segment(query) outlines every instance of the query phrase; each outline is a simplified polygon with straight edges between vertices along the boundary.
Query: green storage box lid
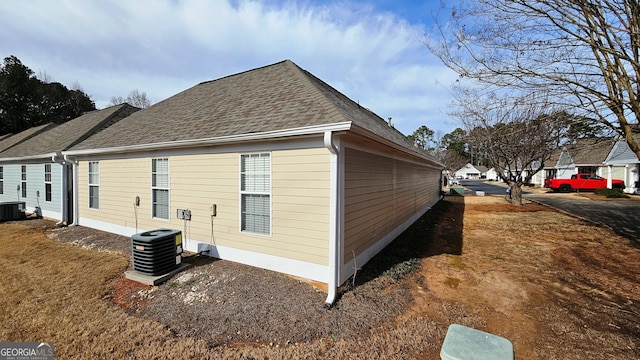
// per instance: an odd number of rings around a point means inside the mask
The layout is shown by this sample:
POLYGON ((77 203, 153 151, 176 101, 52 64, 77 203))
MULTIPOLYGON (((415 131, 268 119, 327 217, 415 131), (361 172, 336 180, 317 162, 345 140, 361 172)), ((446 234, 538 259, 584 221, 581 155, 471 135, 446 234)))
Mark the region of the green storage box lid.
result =
POLYGON ((507 339, 488 333, 457 324, 450 325, 441 349, 440 356, 442 360, 514 360, 514 352, 512 343, 507 339))

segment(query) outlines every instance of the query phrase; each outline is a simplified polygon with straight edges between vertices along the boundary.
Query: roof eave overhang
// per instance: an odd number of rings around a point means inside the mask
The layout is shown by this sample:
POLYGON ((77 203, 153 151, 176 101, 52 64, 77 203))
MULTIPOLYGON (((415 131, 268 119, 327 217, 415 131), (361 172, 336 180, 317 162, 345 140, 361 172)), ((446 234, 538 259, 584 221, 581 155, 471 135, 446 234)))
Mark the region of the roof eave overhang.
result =
POLYGON ((446 167, 434 158, 416 150, 410 149, 372 132, 364 128, 360 127, 356 125, 352 125, 351 132, 367 137, 377 142, 414 157, 417 157, 428 162, 437 167, 444 168, 446 167))
POLYGON ((42 154, 17 157, 0 158, 0 164, 5 163, 29 163, 48 162, 52 162, 52 157, 56 155, 54 151, 53 153, 42 154))
POLYGON ((70 156, 85 156, 109 154, 118 154, 148 151, 153 151, 179 149, 199 147, 215 146, 235 144, 239 143, 281 139, 291 137, 317 135, 321 135, 328 131, 333 132, 349 131, 352 125, 351 121, 326 125, 303 127, 283 130, 242 134, 210 138, 174 141, 106 148, 63 151, 63 154, 70 156))

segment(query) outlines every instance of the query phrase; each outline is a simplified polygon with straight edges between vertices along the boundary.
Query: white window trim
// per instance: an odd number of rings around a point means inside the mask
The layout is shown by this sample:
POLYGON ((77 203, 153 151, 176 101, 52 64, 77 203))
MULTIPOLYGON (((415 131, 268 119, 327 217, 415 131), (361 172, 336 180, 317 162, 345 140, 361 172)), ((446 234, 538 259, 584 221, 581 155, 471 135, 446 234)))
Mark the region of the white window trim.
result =
POLYGON ((101 197, 100 194, 100 162, 98 161, 89 161, 88 164, 88 195, 87 199, 88 203, 88 208, 92 210, 100 210, 101 197), (93 187, 97 187, 98 189, 98 206, 96 207, 92 207, 91 204, 91 188, 93 187), (91 180, 91 163, 93 163, 97 164, 98 168, 97 174, 98 176, 98 183, 92 183, 91 180))
POLYGON ((21 192, 20 197, 24 199, 25 197, 26 199, 28 195, 27 192, 27 166, 25 165, 21 165, 21 180, 20 184, 21 184, 20 192, 21 192), (24 180, 23 178, 24 175, 24 180))
POLYGON ((44 182, 45 188, 44 190, 45 202, 52 202, 53 198, 53 194, 52 173, 52 165, 50 164, 44 164, 44 182), (47 199, 47 185, 49 185, 51 193, 51 197, 48 201, 47 199), (49 179, 47 182, 47 173, 49 175, 49 179), (49 170, 48 172, 47 170, 47 166, 49 170))
POLYGON ((239 221, 238 224, 239 233, 249 234, 266 237, 272 237, 273 221, 273 197, 272 192, 273 189, 272 152, 252 152, 248 153, 239 154, 238 179, 239 198, 238 199, 239 202, 238 207, 239 211, 238 216, 239 221), (246 194, 269 195, 269 233, 261 233, 242 229, 242 195, 246 194), (269 155, 269 183, 268 192, 264 192, 242 191, 242 156, 266 154, 269 155))
POLYGON ((150 164, 150 186, 151 192, 150 196, 151 202, 151 209, 150 213, 153 220, 167 221, 171 221, 171 195, 170 186, 171 182, 170 175, 171 174, 170 167, 170 162, 168 157, 159 157, 155 158, 152 158, 150 164), (156 160, 167 160, 167 188, 155 186, 154 187, 153 182, 154 173, 153 169, 153 162, 156 160), (153 202, 154 196, 154 190, 167 190, 167 218, 156 217, 154 213, 154 206, 153 202))

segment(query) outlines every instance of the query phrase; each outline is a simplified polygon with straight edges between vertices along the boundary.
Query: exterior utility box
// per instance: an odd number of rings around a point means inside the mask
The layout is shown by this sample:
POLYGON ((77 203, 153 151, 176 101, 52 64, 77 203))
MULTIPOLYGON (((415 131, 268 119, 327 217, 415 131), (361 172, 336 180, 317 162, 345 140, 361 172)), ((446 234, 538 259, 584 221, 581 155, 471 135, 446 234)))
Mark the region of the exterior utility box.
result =
POLYGON ((0 222, 16 220, 20 220, 25 218, 25 202, 14 201, 12 202, 0 202, 0 222))
POLYGON ((472 360, 476 359, 489 360, 514 360, 515 356, 513 346, 511 342, 505 338, 461 325, 452 323, 449 327, 442 346, 440 354, 442 360, 472 360))
POLYGON ((132 235, 132 247, 133 269, 134 270, 143 274, 153 276, 165 274, 177 268, 181 262, 182 246, 182 236, 181 231, 169 229, 159 229, 136 234, 132 235))

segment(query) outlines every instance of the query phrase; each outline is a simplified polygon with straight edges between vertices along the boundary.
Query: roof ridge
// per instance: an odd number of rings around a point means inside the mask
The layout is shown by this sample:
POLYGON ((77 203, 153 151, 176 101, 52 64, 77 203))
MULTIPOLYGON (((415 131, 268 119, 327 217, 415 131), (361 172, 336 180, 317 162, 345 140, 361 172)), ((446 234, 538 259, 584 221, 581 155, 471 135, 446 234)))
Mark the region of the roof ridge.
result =
MULTIPOLYGON (((314 90, 314 91, 322 101, 324 107, 331 113, 336 113, 346 121, 350 121, 347 117, 333 101, 317 86, 320 84, 329 88, 333 93, 338 94, 353 102, 352 100, 345 96, 340 92, 308 71, 302 68, 294 62, 288 59, 283 61, 284 64, 293 70, 297 77, 303 81, 307 87, 314 90)), ((359 108, 361 106, 357 104, 359 108)))
MULTIPOLYGON (((387 121, 368 108, 353 100, 349 97, 333 87, 333 86, 319 78, 310 72, 300 67, 291 60, 284 60, 288 65, 295 68, 300 77, 320 95, 325 105, 332 113, 336 113, 346 121, 353 123, 355 122, 345 114, 345 109, 330 98, 325 90, 327 90, 332 94, 354 108, 364 113, 367 119, 375 122, 374 127, 379 126, 392 133, 395 138, 388 139, 399 145, 414 150, 414 144, 401 132, 387 121), (321 85, 324 89, 320 89, 321 85)), ((361 126, 364 124, 359 124, 356 120, 355 124, 361 126)), ((376 130, 369 130, 377 133, 376 130)), ((382 134, 378 134, 386 137, 382 134)))
POLYGON ((19 140, 5 148, 0 149, 0 153, 3 153, 16 146, 36 136, 37 136, 46 131, 54 128, 59 125, 53 122, 49 122, 44 124, 38 125, 24 130, 18 133, 2 139, 2 141, 10 141, 12 138, 17 137, 29 131, 33 131, 33 132, 24 137, 19 139, 19 140))
MULTIPOLYGON (((287 59, 271 64, 259 67, 250 69, 240 72, 224 76, 219 78, 203 81, 194 86, 194 87, 200 85, 216 82, 248 73, 264 69, 265 68, 271 67, 288 61, 292 63, 292 61, 287 59)), ((185 91, 188 90, 187 88, 185 91)))
POLYGON ((96 111, 103 111, 110 110, 114 108, 111 113, 102 120, 74 140, 62 150, 67 150, 97 133, 130 115, 131 114, 141 109, 131 105, 125 102, 125 103, 120 104, 96 111), (133 110, 129 113, 125 113, 122 117, 118 118, 118 116, 129 110, 133 110))

